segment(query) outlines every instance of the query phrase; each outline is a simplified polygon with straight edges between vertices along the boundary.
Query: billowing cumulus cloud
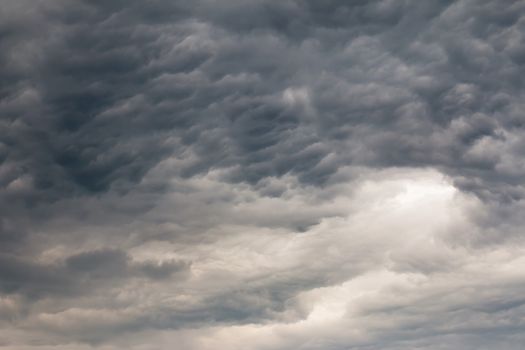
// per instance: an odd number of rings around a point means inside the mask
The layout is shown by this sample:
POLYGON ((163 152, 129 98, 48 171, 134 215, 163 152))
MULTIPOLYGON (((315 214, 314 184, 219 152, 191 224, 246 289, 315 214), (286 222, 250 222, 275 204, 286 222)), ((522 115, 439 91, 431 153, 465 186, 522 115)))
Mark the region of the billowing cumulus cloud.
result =
POLYGON ((475 0, 443 1, 368 1, 258 0, 50 1, 0 1, 0 349, 174 349, 332 350, 353 349, 521 349, 524 340, 525 291, 523 226, 525 161, 524 152, 525 1, 475 0))

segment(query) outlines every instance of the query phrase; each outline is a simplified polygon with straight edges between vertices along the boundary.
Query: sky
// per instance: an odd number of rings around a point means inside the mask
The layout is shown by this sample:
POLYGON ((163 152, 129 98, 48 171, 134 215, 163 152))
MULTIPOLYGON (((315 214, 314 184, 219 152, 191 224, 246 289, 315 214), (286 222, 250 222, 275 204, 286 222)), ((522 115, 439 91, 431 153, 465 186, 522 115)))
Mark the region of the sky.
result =
POLYGON ((525 1, 469 0, 191 0, 0 0, 0 350, 470 350, 521 350, 525 341, 525 68, 525 1))

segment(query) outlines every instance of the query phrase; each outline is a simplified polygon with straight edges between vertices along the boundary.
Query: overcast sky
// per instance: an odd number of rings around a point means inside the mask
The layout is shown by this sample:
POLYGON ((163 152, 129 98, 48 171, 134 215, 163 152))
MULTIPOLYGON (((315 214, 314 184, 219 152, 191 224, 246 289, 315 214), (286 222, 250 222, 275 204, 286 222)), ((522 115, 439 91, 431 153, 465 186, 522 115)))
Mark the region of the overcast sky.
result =
POLYGON ((0 349, 5 350, 354 350, 522 350, 525 343, 525 26, 525 1, 435 0, 0 0, 0 349))

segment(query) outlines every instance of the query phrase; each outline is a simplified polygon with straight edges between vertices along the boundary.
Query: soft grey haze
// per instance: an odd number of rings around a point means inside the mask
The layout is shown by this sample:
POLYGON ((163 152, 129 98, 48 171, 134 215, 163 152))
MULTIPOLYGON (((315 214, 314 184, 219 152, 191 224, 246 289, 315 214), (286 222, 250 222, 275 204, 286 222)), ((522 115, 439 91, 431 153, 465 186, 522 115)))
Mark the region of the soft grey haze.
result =
POLYGON ((0 0, 0 350, 292 350, 522 350, 525 343, 525 8, 525 1, 469 0, 0 0))

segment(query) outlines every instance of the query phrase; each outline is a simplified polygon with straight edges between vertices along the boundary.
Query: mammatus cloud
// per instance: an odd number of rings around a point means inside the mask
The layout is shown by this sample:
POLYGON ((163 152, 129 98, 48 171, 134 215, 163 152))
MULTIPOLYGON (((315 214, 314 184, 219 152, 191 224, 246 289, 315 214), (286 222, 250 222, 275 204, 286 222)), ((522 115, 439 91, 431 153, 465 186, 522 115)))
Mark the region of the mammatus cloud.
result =
POLYGON ((522 349, 523 340, 524 293, 522 219, 525 174, 523 100, 525 2, 521 1, 287 1, 29 1, 0 1, 0 349, 172 349, 174 345, 188 350, 227 349, 281 350, 286 349, 522 349))

